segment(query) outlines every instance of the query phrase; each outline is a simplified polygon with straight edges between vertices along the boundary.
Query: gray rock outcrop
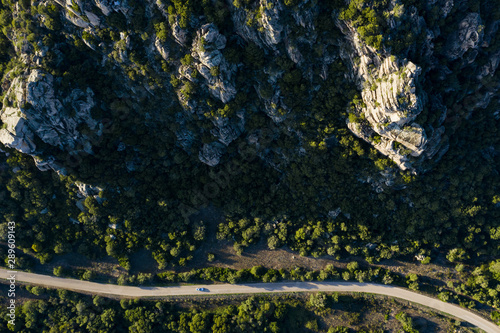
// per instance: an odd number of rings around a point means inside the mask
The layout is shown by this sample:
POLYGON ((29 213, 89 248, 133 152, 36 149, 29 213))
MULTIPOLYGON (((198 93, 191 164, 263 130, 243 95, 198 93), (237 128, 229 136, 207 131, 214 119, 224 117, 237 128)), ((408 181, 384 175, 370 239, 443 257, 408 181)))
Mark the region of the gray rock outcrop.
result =
POLYGON ((238 121, 230 120, 229 118, 215 117, 212 121, 216 127, 210 131, 212 135, 218 138, 219 142, 220 142, 227 146, 233 141, 237 139, 244 130, 244 121, 243 114, 241 114, 241 117, 237 117, 238 121))
POLYGON ((0 131, 0 141, 6 146, 17 150, 26 154, 32 154, 36 148, 33 132, 29 128, 26 119, 23 118, 18 108, 7 107, 2 110, 1 119, 3 125, 0 131))
POLYGON ((226 47, 226 37, 219 33, 217 27, 213 24, 205 24, 197 31, 197 35, 193 43, 192 51, 192 55, 196 61, 195 67, 204 79, 210 93, 216 98, 227 104, 236 94, 236 90, 233 77, 237 67, 228 63, 221 51, 226 47))
POLYGON ((92 138, 101 134, 101 124, 91 118, 90 110, 95 106, 93 91, 88 88, 85 92, 79 89, 75 89, 65 98, 61 100, 55 96, 53 76, 38 70, 33 70, 25 77, 18 77, 13 80, 4 100, 4 106, 0 112, 0 118, 4 124, 0 132, 0 142, 7 146, 31 155, 37 155, 37 148, 34 142, 35 135, 48 144, 73 153, 77 153, 82 150, 92 155, 92 138), (82 129, 87 131, 82 133, 82 129))
POLYGON ((111 1, 107 0, 94 0, 95 5, 100 9, 105 16, 108 16, 111 12, 112 10, 111 5, 111 1))
POLYGON ((295 64, 299 64, 303 61, 303 57, 300 51, 296 45, 289 38, 285 38, 285 46, 289 57, 295 64))
POLYGON ((187 42, 188 36, 188 32, 180 26, 177 19, 176 20, 171 26, 172 30, 172 34, 177 43, 178 43, 183 46, 185 46, 187 42))
POLYGON ((402 170, 411 169, 410 156, 417 157, 424 152, 427 142, 427 136, 422 127, 414 121, 423 108, 422 97, 418 95, 416 85, 421 69, 411 62, 405 60, 399 61, 395 57, 391 56, 384 58, 361 41, 356 31, 351 27, 339 22, 340 26, 350 42, 340 55, 353 66, 352 77, 362 87, 362 102, 358 105, 354 116, 347 120, 349 129, 357 136, 373 144, 376 149, 393 160, 402 170))
POLYGON ((85 11, 85 15, 88 19, 91 25, 95 27, 99 27, 100 25, 100 21, 99 17, 95 14, 91 12, 87 11, 85 11))
POLYGON ((280 22, 280 12, 282 9, 282 5, 280 1, 274 0, 260 0, 260 7, 259 9, 261 14, 258 20, 259 24, 263 29, 262 33, 265 44, 272 48, 277 44, 281 42, 282 38, 283 25, 280 22))
POLYGON ((80 198, 85 198, 91 196, 97 196, 101 190, 102 192, 103 190, 104 189, 97 186, 94 186, 77 181, 73 184, 77 187, 78 191, 77 196, 80 198))
POLYGON ((154 44, 156 49, 161 56, 164 60, 168 60, 169 55, 169 51, 164 43, 158 38, 156 38, 154 44))
POLYGON ((287 113, 287 109, 283 102, 282 103, 281 91, 279 87, 275 87, 272 97, 268 99, 264 99, 259 92, 259 97, 263 98, 264 108, 264 112, 272 119, 274 123, 280 123, 284 121, 287 113))
POLYGON ((210 166, 215 166, 219 164, 220 160, 220 159, 225 151, 225 146, 222 144, 218 142, 213 142, 208 144, 204 144, 200 152, 199 153, 199 160, 204 163, 210 166))
POLYGON ((480 15, 477 13, 470 13, 460 22, 458 28, 449 39, 447 45, 447 55, 451 61, 460 58, 470 49, 477 49, 481 42, 484 34, 484 27, 482 23, 480 15))
POLYGON ((282 23, 280 14, 283 9, 283 6, 281 2, 276 0, 260 0, 257 11, 260 15, 256 15, 255 11, 234 8, 232 12, 232 18, 236 33, 244 39, 244 40, 253 42, 261 47, 266 47, 276 51, 277 49, 277 45, 282 41, 284 28, 282 23))

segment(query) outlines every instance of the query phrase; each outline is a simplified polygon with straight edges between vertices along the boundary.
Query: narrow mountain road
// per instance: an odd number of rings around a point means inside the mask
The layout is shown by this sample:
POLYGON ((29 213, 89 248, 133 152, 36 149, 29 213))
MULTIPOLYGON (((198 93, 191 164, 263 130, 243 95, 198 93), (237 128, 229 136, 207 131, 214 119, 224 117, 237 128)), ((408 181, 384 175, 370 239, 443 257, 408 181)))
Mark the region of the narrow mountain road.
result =
MULTIPOLYGON (((163 287, 155 287, 123 286, 97 283, 72 279, 61 278, 33 273, 17 272, 15 275, 16 281, 60 289, 64 289, 87 293, 114 296, 126 298, 196 295, 239 294, 278 293, 291 292, 361 292, 388 296, 405 300, 431 308, 468 322, 489 333, 500 333, 500 327, 478 315, 456 305, 451 304, 404 289, 392 286, 369 283, 343 282, 287 282, 279 283, 227 284, 181 286, 163 287), (196 288, 205 288, 205 291, 196 291, 196 288)), ((0 269, 0 277, 4 280, 8 279, 10 275, 6 269, 0 269)))

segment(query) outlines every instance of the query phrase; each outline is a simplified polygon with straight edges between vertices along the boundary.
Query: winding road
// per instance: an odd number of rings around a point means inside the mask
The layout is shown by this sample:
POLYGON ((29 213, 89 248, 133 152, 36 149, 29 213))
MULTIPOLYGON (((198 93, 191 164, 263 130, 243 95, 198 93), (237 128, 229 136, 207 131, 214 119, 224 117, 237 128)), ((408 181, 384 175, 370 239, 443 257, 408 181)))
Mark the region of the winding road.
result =
MULTIPOLYGON (((125 286, 97 283, 18 271, 15 275, 16 281, 60 289, 65 289, 80 292, 128 298, 147 297, 178 296, 213 294, 250 294, 296 292, 361 292, 388 296, 405 300, 445 313, 470 323, 489 333, 500 333, 500 327, 478 315, 456 305, 448 303, 404 289, 392 286, 369 283, 345 282, 287 282, 279 283, 227 284, 181 286, 161 287, 153 287, 125 286), (196 291, 196 288, 205 288, 206 292, 196 291)), ((6 269, 0 269, 0 277, 6 281, 10 275, 6 269)))

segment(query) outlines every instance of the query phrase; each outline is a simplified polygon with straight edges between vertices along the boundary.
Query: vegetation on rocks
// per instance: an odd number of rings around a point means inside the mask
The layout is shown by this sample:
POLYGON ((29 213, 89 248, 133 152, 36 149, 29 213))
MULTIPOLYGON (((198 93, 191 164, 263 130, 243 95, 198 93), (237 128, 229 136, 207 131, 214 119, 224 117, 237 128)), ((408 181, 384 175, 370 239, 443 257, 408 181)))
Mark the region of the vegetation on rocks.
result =
MULTIPOLYGON (((427 263, 446 257, 448 262, 470 268, 468 284, 448 288, 499 309, 498 264, 500 234, 499 71, 500 36, 497 31, 500 10, 495 1, 414 1, 356 0, 350 1, 248 0, 72 1, 2 1, 0 5, 0 66, 2 105, 0 112, 0 234, 5 240, 8 221, 15 221, 19 253, 18 269, 28 268, 36 263, 47 264, 57 255, 77 252, 95 260, 110 254, 128 271, 132 254, 144 248, 150 251, 161 270, 189 266, 196 252, 212 236, 233 242, 237 254, 261 240, 271 249, 286 247, 303 256, 324 256, 334 261, 352 255, 374 264, 390 258, 427 263), (214 206, 225 218, 215 226, 193 217, 206 206, 214 206)), ((354 269, 341 273, 341 278, 366 278, 354 269)), ((408 288, 417 289, 418 281, 410 278, 408 288)), ((401 325, 411 325, 405 316, 400 316, 401 325)), ((265 279, 280 278, 275 271, 265 279)), ((59 268, 53 274, 65 275, 59 268)))

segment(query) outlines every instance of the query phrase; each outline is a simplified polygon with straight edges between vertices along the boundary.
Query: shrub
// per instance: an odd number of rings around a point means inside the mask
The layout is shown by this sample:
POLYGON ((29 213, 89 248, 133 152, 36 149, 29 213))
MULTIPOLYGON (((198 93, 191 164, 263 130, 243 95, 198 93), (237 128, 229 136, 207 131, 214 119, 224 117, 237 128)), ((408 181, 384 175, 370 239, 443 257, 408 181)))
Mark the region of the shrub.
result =
POLYGON ((191 54, 187 53, 189 54, 187 54, 180 60, 182 65, 188 66, 192 64, 194 60, 194 59, 191 54))
POLYGON ((65 270, 62 266, 58 266, 53 269, 53 273, 54 275, 59 277, 65 275, 65 270))

